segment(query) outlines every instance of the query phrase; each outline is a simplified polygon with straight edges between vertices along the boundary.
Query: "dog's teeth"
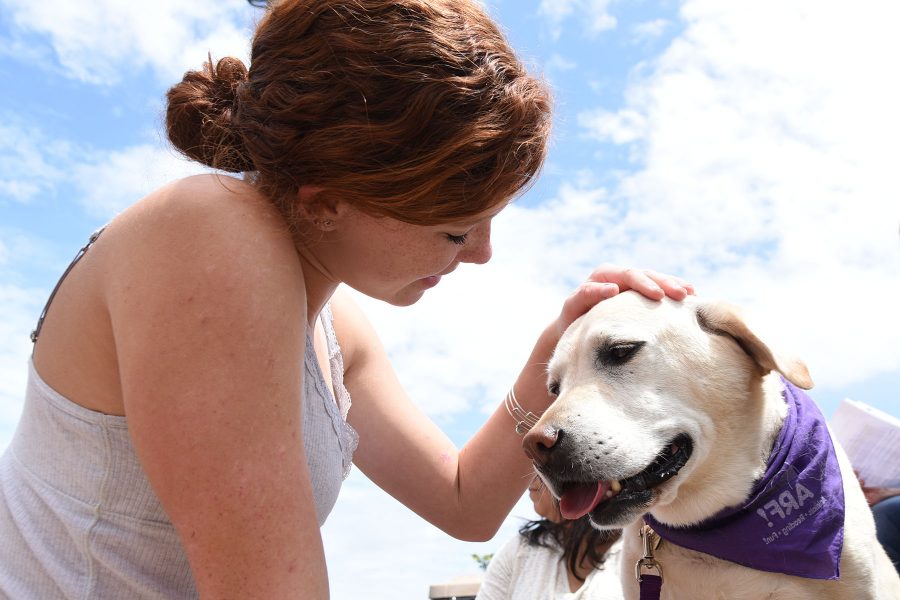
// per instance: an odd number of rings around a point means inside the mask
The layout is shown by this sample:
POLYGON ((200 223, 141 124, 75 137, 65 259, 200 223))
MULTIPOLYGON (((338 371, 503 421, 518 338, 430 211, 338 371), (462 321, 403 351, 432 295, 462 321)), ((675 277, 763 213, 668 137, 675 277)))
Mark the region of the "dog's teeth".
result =
POLYGON ((613 480, 611 483, 610 490, 611 488, 612 492, 617 493, 622 489, 621 483, 617 480, 613 480))
POLYGON ((605 494, 606 499, 607 498, 611 498, 613 494, 612 491, 608 490, 607 490, 605 494))

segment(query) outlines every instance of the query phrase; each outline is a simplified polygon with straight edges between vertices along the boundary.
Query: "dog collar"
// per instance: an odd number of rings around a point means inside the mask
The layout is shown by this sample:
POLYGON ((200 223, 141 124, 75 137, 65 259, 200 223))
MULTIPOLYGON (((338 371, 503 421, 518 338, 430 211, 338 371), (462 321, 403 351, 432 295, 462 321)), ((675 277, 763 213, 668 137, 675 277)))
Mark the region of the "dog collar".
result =
POLYGON ((842 479, 833 444, 823 415, 807 394, 785 380, 783 396, 788 406, 787 416, 771 453, 764 476, 756 482, 746 504, 727 508, 699 524, 688 527, 667 526, 646 513, 644 520, 664 539, 678 545, 755 569, 815 579, 838 579, 843 540, 845 506, 842 479))

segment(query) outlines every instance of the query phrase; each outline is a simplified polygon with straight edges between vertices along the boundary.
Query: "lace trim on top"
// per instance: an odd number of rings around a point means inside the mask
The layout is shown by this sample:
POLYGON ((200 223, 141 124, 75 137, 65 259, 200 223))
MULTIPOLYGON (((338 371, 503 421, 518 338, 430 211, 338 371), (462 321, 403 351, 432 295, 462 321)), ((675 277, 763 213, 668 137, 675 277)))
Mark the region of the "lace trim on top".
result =
POLYGON ((320 317, 325 331, 328 350, 333 389, 336 396, 336 404, 339 416, 339 423, 334 423, 343 433, 341 437, 341 447, 343 455, 343 479, 347 478, 350 472, 352 464, 352 455, 358 446, 359 438, 358 434, 355 430, 346 420, 352 403, 350 394, 343 382, 344 364, 339 344, 333 326, 333 317, 330 305, 326 305, 323 309, 320 317))

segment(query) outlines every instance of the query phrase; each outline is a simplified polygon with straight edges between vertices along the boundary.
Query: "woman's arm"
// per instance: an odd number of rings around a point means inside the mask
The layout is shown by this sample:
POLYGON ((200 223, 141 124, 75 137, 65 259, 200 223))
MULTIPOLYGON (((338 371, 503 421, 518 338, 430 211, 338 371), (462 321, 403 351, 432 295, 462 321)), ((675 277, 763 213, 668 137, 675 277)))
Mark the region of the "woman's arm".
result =
POLYGON ((275 214, 224 191, 188 179, 117 219, 103 235, 128 251, 117 257, 106 288, 129 431, 141 464, 183 542, 201 598, 326 598, 328 593, 326 569, 302 441, 300 401, 306 314, 304 280, 293 246, 275 214))
MULTIPOLYGON (((492 537, 528 484, 533 468, 521 448, 521 438, 515 431, 515 423, 498 398, 498 408, 461 451, 411 401, 404 392, 374 331, 358 309, 339 293, 333 300, 336 330, 347 355, 345 383, 354 401, 348 418, 361 436, 354 461, 374 482, 424 518, 459 539, 482 541, 492 537)), ((567 299, 559 316, 541 335, 515 384, 518 400, 526 409, 536 412, 548 406, 552 399, 546 392, 546 364, 559 338, 568 325, 596 303, 625 289, 635 289, 651 297, 661 298, 665 293, 681 298, 687 293, 677 280, 642 271, 605 267, 595 271, 587 281, 567 299)))

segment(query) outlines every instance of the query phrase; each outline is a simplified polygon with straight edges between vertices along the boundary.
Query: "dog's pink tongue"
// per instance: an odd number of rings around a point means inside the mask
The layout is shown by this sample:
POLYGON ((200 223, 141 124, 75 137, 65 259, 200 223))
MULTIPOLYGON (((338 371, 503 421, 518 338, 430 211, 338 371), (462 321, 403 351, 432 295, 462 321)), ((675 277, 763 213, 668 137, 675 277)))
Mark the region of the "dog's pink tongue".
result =
POLYGON ((601 501, 605 499, 606 492, 610 489, 610 483, 606 481, 600 481, 595 484, 581 484, 566 491, 562 496, 559 504, 561 515, 566 519, 572 520, 580 518, 595 508, 601 501))

